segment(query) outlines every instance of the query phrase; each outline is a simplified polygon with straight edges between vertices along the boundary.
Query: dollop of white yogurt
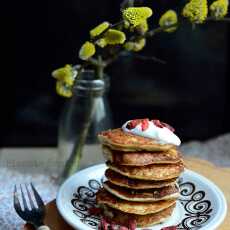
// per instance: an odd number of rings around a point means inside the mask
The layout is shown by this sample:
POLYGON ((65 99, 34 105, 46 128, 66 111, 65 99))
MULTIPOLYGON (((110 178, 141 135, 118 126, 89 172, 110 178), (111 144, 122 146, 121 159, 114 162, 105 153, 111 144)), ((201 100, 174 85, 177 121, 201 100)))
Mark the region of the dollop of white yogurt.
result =
POLYGON ((140 122, 135 128, 131 129, 129 129, 128 130, 127 125, 130 121, 128 121, 122 126, 122 130, 125 132, 130 133, 141 136, 151 138, 155 140, 159 143, 162 144, 172 144, 178 146, 181 144, 181 141, 178 136, 174 134, 171 130, 166 127, 161 128, 156 126, 152 121, 148 121, 148 127, 147 129, 143 131, 140 122))

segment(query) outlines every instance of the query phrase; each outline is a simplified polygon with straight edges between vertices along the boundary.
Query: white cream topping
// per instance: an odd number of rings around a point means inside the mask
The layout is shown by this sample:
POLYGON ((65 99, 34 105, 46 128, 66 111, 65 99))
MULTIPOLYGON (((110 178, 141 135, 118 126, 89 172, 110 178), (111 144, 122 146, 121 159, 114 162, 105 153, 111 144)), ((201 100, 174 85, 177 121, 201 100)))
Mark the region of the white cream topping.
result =
POLYGON ((135 128, 131 129, 126 128, 127 124, 131 121, 127 121, 122 127, 122 129, 124 132, 131 133, 137 135, 154 139, 159 143, 162 144, 172 144, 178 146, 181 144, 181 140, 169 129, 166 127, 161 128, 156 126, 152 121, 148 121, 148 127, 146 130, 142 131, 141 123, 136 126, 135 128))

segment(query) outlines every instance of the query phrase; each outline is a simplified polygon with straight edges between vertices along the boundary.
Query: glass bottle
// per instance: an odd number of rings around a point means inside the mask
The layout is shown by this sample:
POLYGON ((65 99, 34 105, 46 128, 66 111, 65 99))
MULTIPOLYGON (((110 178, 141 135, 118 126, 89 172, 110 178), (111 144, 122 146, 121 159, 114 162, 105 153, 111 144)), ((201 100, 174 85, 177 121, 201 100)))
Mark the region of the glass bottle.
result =
POLYGON ((61 180, 66 178, 75 172, 76 172, 79 167, 83 149, 85 144, 98 144, 97 135, 100 131, 111 128, 112 124, 111 113, 106 94, 109 88, 109 79, 107 75, 104 75, 104 79, 95 79, 94 71, 82 71, 73 88, 73 96, 67 103, 62 114, 59 125, 58 138, 58 147, 61 161, 65 163, 63 174, 61 180))

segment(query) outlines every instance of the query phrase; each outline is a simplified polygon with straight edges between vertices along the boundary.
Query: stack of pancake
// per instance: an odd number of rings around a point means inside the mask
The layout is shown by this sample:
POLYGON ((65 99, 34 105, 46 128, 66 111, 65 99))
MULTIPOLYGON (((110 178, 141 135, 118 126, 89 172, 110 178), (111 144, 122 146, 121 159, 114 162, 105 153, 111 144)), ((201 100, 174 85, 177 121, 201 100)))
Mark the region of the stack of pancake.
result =
POLYGON ((98 191, 96 200, 98 205, 102 208, 105 216, 109 218, 114 222, 123 226, 128 226, 131 219, 134 220, 137 227, 142 227, 151 226, 163 222, 170 217, 176 205, 176 201, 179 196, 179 189, 176 180, 185 168, 180 154, 174 145, 168 144, 159 144, 156 140, 124 132, 121 128, 101 132, 98 136, 102 146, 103 152, 108 168, 105 173, 107 179, 104 183, 102 188, 98 191))

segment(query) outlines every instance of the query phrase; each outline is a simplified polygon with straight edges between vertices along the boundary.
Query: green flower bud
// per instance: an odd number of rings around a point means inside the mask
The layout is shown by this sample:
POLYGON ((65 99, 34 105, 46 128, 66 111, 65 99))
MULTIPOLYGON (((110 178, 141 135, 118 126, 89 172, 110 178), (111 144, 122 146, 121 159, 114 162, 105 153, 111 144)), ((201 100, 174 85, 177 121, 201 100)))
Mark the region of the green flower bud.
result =
POLYGON ((126 38, 126 36, 124 32, 117 30, 113 29, 109 29, 105 34, 103 38, 105 39, 106 44, 113 45, 119 44, 123 44, 125 42, 126 38))
POLYGON ((136 26, 140 24, 145 20, 151 16, 152 14, 152 9, 148 7, 129 7, 124 10, 123 9, 122 15, 123 13, 123 19, 127 21, 132 25, 135 27, 136 26))
POLYGON ((66 84, 65 82, 61 81, 58 80, 56 83, 56 90, 57 94, 59 94, 61 96, 69 98, 72 97, 72 88, 71 86, 66 84))
POLYGON ((201 24, 202 23, 206 20, 208 12, 207 1, 208 0, 191 0, 190 2, 186 4, 183 10, 182 15, 190 20, 190 22, 197 24, 201 24))
POLYGON ((83 60, 87 60, 88 59, 94 55, 96 51, 95 46, 93 43, 87 41, 87 42, 84 43, 80 49, 79 54, 79 58, 83 60))
POLYGON ((211 16, 218 20, 223 18, 227 15, 228 11, 228 4, 229 4, 228 0, 216 0, 218 1, 214 1, 210 6, 210 10, 211 16))
POLYGON ((74 80, 77 74, 77 71, 75 70, 73 70, 72 66, 67 64, 68 65, 64 65, 66 66, 53 71, 52 74, 53 77, 58 80, 61 81, 70 86, 72 86, 74 82, 74 80))
POLYGON ((109 22, 104 22, 100 24, 94 28, 95 29, 90 30, 90 36, 93 38, 98 36, 103 33, 106 29, 108 29, 110 25, 109 22))
POLYGON ((174 26, 172 25, 176 25, 178 21, 177 15, 175 11, 171 10, 169 10, 163 14, 160 19, 159 22, 160 27, 164 28, 164 27, 173 26, 164 30, 166 32, 174 32, 177 28, 177 26, 174 26))

